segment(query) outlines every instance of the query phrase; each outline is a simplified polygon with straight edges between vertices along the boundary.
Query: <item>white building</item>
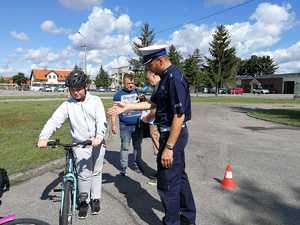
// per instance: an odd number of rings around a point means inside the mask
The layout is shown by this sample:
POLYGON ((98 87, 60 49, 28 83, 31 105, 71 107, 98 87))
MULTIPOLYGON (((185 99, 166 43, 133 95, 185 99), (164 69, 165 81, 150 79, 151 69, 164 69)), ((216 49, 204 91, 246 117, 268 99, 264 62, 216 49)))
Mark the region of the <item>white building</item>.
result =
POLYGON ((122 87, 122 80, 125 73, 132 73, 131 66, 127 65, 129 66, 125 66, 114 68, 112 68, 111 73, 111 77, 112 81, 111 88, 114 89, 118 89, 122 87))
POLYGON ((70 74, 71 70, 67 69, 63 69, 57 70, 53 69, 49 69, 43 68, 45 69, 32 69, 30 77, 30 85, 32 90, 38 89, 42 87, 49 86, 53 87, 64 86, 65 81, 66 77, 70 74))

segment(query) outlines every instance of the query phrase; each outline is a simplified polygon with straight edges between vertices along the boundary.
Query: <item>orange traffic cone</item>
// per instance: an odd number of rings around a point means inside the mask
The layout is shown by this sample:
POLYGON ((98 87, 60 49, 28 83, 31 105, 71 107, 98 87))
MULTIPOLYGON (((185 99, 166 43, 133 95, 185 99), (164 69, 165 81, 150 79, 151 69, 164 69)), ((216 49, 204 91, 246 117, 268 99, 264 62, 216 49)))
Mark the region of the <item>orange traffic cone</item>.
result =
POLYGON ((231 165, 229 165, 231 164, 227 165, 225 173, 224 178, 221 183, 221 187, 225 188, 226 189, 235 189, 236 185, 235 181, 233 180, 232 169, 231 165))

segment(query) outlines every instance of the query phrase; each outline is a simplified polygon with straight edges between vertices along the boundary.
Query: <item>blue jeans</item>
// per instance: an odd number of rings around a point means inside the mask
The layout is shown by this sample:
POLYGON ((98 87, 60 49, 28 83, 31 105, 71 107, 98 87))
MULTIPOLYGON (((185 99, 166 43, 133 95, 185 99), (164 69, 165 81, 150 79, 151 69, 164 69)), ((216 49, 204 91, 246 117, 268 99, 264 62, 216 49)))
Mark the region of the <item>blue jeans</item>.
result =
POLYGON ((120 135, 121 141, 120 158, 121 170, 125 172, 127 167, 128 167, 128 152, 131 139, 132 141, 133 148, 134 162, 134 166, 136 166, 140 167, 141 166, 142 158, 141 160, 142 154, 141 149, 141 145, 143 137, 143 131, 141 126, 139 122, 137 125, 125 125, 124 123, 120 123, 120 135))

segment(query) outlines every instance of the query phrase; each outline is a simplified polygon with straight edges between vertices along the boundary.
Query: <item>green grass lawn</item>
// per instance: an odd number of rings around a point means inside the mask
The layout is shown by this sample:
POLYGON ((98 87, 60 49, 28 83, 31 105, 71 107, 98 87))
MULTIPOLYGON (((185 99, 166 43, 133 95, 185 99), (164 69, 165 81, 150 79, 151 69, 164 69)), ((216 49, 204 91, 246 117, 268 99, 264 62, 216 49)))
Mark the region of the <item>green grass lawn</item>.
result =
MULTIPOLYGON (((43 126, 50 116, 64 99, 60 100, 46 101, 0 102, 0 167, 6 169, 10 175, 12 174, 42 165, 46 162, 59 158, 63 156, 63 150, 42 150, 35 147, 38 136, 43 126)), ((252 103, 278 103, 285 104, 290 103, 299 104, 300 100, 286 99, 270 99, 241 97, 192 97, 192 103, 243 103, 247 104, 252 103)), ((260 117, 263 119, 294 125, 300 126, 300 112, 295 110, 273 110, 269 111, 261 111, 251 112, 252 116, 260 117)), ((68 125, 66 122, 63 127, 52 137, 55 138, 60 138, 63 142, 68 142, 71 140, 68 125)), ((112 99, 103 100, 106 108, 112 104, 112 99)), ((29 98, 36 98, 35 95, 29 98)), ((12 97, 13 99, 18 97, 12 97)))
MULTIPOLYGON (((67 94, 68 93, 56 93, 58 94, 48 95, 42 95, 26 96, 19 95, 17 96, 0 96, 0 100, 13 99, 33 99, 54 98, 65 98, 67 94)), ((91 93, 93 94, 102 97, 107 97, 114 96, 110 93, 91 93)))
POLYGON ((300 110, 292 109, 258 109, 248 113, 249 116, 264 120, 278 123, 283 124, 294 126, 300 126, 300 110))
MULTIPOLYGON (((51 160, 59 158, 63 156, 63 150, 42 150, 35 147, 38 136, 43 126, 53 112, 63 101, 49 101, 45 102, 41 101, 36 101, 34 102, 0 102, 0 109, 0 168, 6 169, 10 175, 11 174, 37 167, 51 160)), ((66 122, 61 129, 56 132, 53 138, 58 138, 65 142, 71 141, 68 123, 66 122)), ((106 107, 111 105, 111 100, 103 100, 104 104, 106 107)))
POLYGON ((226 96, 210 97, 212 96, 206 97, 201 97, 192 97, 192 102, 195 103, 234 103, 253 104, 300 104, 300 99, 278 99, 268 98, 254 97, 250 97, 230 96, 226 96))
POLYGON ((56 95, 49 95, 33 96, 0 96, 0 100, 4 100, 9 99, 7 100, 22 99, 37 99, 52 98, 65 98, 66 95, 60 94, 56 95))

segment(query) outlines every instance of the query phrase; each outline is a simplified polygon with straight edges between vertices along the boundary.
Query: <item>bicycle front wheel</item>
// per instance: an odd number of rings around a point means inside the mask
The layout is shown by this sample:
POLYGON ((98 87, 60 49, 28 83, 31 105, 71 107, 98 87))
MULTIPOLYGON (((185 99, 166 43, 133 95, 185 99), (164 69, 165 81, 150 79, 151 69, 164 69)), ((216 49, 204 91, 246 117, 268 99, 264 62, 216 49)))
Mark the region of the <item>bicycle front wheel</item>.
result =
POLYGON ((64 184, 63 201, 62 208, 60 216, 60 225, 71 225, 72 223, 72 203, 71 205, 72 197, 72 189, 73 185, 72 182, 68 181, 67 180, 64 184))
POLYGON ((21 218, 19 219, 18 219, 11 221, 7 223, 4 224, 6 225, 51 225, 48 223, 40 220, 28 218, 21 218))

